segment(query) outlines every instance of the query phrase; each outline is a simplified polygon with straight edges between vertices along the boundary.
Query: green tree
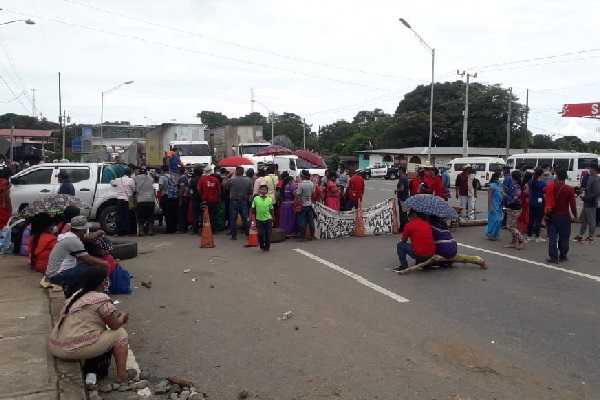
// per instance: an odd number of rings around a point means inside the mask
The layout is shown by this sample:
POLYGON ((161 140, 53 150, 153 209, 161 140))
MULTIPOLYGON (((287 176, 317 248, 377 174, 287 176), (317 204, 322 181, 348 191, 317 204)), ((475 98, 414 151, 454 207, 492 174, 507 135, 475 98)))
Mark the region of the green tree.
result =
POLYGON ((544 134, 538 134, 534 135, 532 139, 533 139, 532 147, 534 148, 541 149, 550 149, 555 148, 555 144, 552 135, 544 134))
POLYGON ((212 129, 230 124, 229 118, 225 115, 219 112, 211 111, 202 111, 195 116, 200 119, 203 124, 207 126, 208 129, 212 129))
POLYGON ((360 127, 352 124, 344 120, 340 120, 332 124, 321 127, 319 134, 318 143, 321 150, 324 154, 333 154, 336 150, 341 148, 345 141, 349 139, 360 130, 360 127))
POLYGON ((12 113, 8 113, 0 116, 0 128, 7 129, 14 125, 15 129, 30 129, 47 130, 60 129, 60 124, 49 121, 45 118, 40 119, 26 115, 20 115, 12 113))
POLYGON ((292 150, 296 149, 292 141, 288 136, 282 135, 278 135, 273 138, 272 143, 275 145, 279 145, 287 148, 291 150, 292 150))

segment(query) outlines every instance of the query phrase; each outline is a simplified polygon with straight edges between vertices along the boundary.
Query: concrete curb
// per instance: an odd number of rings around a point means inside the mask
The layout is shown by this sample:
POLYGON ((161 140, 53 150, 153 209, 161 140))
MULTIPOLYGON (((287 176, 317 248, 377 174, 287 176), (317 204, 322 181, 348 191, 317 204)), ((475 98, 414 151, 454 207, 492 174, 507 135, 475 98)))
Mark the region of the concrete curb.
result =
MULTIPOLYGON (((60 400, 86 400, 89 398, 85 389, 82 366, 79 361, 66 361, 54 358, 58 381, 58 392, 60 400)), ((48 289, 49 305, 49 310, 53 327, 59 320, 60 316, 60 312, 64 304, 65 300, 63 292, 55 292, 48 289)))

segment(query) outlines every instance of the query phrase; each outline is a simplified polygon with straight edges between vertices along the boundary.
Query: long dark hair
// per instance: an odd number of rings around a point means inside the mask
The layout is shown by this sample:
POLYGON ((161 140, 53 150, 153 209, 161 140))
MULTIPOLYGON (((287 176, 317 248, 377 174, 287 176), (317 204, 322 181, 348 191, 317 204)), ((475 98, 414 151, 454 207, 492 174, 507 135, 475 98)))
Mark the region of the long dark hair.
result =
POLYGON ((63 230, 67 223, 70 223, 72 218, 76 216, 80 215, 80 210, 78 207, 74 206, 67 206, 64 211, 63 214, 62 221, 60 221, 58 225, 57 223, 58 233, 60 234, 62 230, 63 230))
POLYGON ((283 178, 283 180, 282 184, 280 188, 280 197, 281 201, 283 201, 286 185, 293 182, 294 181, 293 177, 288 175, 283 178))
POLYGON ((538 188, 539 177, 544 173, 544 170, 541 168, 539 167, 534 169, 533 177, 531 183, 532 181, 532 193, 535 192, 537 192, 538 188))
POLYGON ((107 276, 107 272, 105 268, 99 267, 87 267, 82 282, 83 285, 82 289, 75 293, 68 302, 65 308, 62 316, 58 326, 60 328, 66 317, 72 305, 79 299, 84 295, 89 292, 93 291, 105 280, 107 276))
POLYGON ((48 228, 52 226, 52 219, 49 214, 45 213, 40 213, 33 216, 31 222, 31 237, 32 243, 30 257, 31 268, 33 269, 35 267, 36 257, 36 250, 40 239, 42 234, 47 232, 48 228))
POLYGON ((511 175, 513 183, 513 184, 517 184, 521 185, 522 181, 522 176, 521 171, 517 170, 513 171, 512 171, 511 175))

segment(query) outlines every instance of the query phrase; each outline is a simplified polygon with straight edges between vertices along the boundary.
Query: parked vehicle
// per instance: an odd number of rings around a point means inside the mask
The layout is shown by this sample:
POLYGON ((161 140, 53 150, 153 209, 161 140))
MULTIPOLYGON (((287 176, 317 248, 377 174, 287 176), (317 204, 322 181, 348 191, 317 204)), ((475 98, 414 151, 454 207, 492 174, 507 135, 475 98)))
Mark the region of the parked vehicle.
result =
POLYGON ((465 165, 470 164, 474 171, 475 175, 474 185, 476 190, 479 190, 483 187, 488 187, 490 179, 493 173, 497 171, 501 171, 506 163, 502 158, 494 157, 466 157, 462 158, 456 158, 450 161, 448 169, 450 177, 451 185, 453 186, 456 180, 456 178, 462 171, 465 165))
POLYGON ((28 168, 11 177, 11 198, 13 209, 13 214, 17 214, 32 201, 41 196, 51 194, 56 194, 60 186, 58 179, 58 174, 63 171, 69 174, 71 182, 75 188, 75 195, 90 207, 86 217, 99 222, 102 230, 113 235, 116 231, 116 205, 117 189, 110 184, 111 180, 123 176, 123 165, 106 163, 77 163, 59 162, 40 164, 28 168))
POLYGON ((590 163, 599 159, 597 154, 586 153, 568 152, 561 153, 557 152, 549 152, 545 153, 524 153, 511 155, 507 160, 507 165, 513 169, 517 169, 524 164, 528 169, 532 169, 541 164, 548 164, 552 167, 559 165, 567 169, 567 178, 566 183, 578 190, 580 185, 581 173, 586 169, 590 163))
POLYGON ((372 177, 378 177, 383 178, 387 180, 391 179, 394 180, 398 177, 398 168, 393 165, 374 164, 368 166, 364 169, 357 170, 357 173, 361 175, 363 179, 368 180, 372 177))

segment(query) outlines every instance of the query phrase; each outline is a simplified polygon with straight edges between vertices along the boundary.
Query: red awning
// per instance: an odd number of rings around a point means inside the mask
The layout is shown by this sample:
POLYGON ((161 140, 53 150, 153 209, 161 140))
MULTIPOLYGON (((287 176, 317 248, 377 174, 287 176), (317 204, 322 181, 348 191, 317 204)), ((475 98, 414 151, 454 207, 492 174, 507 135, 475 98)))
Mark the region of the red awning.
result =
POLYGON ((562 110, 562 117, 590 117, 595 118, 600 116, 600 102, 596 102, 594 103, 588 103, 568 104, 564 104, 562 110))
MULTIPOLYGON (((43 138, 48 138, 52 135, 52 130, 44 130, 22 129, 14 129, 13 137, 18 138, 22 137, 26 138, 30 137, 43 138)), ((0 129, 0 137, 11 137, 11 129, 0 129)))

